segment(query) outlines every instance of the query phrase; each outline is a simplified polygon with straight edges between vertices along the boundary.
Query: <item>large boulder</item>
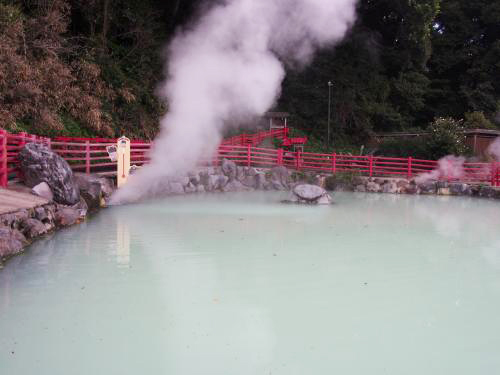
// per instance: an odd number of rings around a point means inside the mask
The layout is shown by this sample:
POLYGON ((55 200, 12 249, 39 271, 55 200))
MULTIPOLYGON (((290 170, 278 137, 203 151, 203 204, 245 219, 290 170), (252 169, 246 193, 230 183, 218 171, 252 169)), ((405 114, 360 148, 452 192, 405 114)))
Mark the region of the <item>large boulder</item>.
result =
POLYGON ((80 174, 75 174, 75 180, 79 188, 81 196, 85 201, 87 205, 89 211, 94 211, 100 208, 102 204, 102 199, 103 197, 101 184, 96 176, 79 173, 80 174))
POLYGON ((306 184, 299 184, 292 189, 293 197, 289 202, 297 203, 318 204, 323 205, 332 204, 333 200, 329 193, 321 187, 316 185, 306 184))
POLYGON ((81 215, 78 209, 74 208, 66 207, 67 208, 62 208, 58 210, 55 214, 55 220, 58 226, 68 226, 76 224, 80 219, 81 215))
POLYGON ((316 185, 304 184, 299 184, 301 185, 297 185, 293 190, 293 193, 299 198, 303 200, 310 201, 315 201, 317 200, 327 193, 324 189, 316 185))
POLYGON ((36 143, 27 143, 19 153, 20 166, 24 176, 25 184, 32 188, 45 181, 49 186, 54 196, 54 201, 62 204, 71 205, 78 203, 80 199, 79 189, 74 179, 73 173, 67 162, 58 155, 50 150, 44 145, 36 143))
POLYGON ((234 162, 227 159, 223 159, 222 161, 221 168, 224 175, 228 177, 230 181, 234 180, 237 177, 238 173, 238 168, 236 164, 234 162))
POLYGON ((22 252, 23 248, 27 243, 26 239, 22 233, 17 230, 4 226, 0 226, 0 259, 17 254, 22 252))

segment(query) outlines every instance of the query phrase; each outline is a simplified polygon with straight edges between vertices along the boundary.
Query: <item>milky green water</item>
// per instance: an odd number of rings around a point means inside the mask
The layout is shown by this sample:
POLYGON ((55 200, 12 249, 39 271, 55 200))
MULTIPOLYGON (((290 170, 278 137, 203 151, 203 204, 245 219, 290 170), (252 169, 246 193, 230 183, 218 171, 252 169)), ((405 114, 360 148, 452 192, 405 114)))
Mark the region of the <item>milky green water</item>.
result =
POLYGON ((336 194, 336 205, 327 207, 280 205, 281 195, 272 193, 183 197, 140 205, 107 209, 82 225, 70 228, 32 246, 27 254, 14 258, 0 272, 0 375, 117 375, 140 374, 148 375, 331 374, 454 374, 500 374, 500 203, 475 199, 411 196, 336 194))

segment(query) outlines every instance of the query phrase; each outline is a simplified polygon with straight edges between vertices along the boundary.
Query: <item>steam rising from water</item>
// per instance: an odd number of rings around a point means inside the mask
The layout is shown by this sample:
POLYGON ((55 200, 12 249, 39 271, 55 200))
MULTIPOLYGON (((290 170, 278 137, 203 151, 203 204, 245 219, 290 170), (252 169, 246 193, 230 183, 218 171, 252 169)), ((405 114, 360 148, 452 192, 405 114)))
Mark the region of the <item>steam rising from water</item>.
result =
MULTIPOLYGON (((421 174, 414 179, 418 183, 424 183, 428 181, 437 180, 443 178, 456 179, 461 180, 465 175, 464 163, 467 161, 464 157, 459 157, 452 155, 448 155, 439 160, 437 168, 430 172, 421 174)), ((495 162, 500 162, 500 136, 487 148, 487 153, 495 162)), ((482 173, 486 174, 493 172, 491 166, 488 166, 482 173)))
POLYGON ((114 203, 133 201, 154 193, 159 187, 161 177, 174 176, 193 168, 200 159, 211 156, 221 140, 221 132, 228 123, 262 115, 273 105, 280 94, 280 86, 285 75, 284 62, 297 67, 309 63, 317 49, 330 46, 342 39, 355 19, 355 7, 357 0, 227 0, 208 11, 193 27, 179 32, 169 46, 168 77, 161 92, 168 100, 169 112, 161 121, 162 130, 151 153, 151 163, 131 178, 126 186, 114 195, 114 203))

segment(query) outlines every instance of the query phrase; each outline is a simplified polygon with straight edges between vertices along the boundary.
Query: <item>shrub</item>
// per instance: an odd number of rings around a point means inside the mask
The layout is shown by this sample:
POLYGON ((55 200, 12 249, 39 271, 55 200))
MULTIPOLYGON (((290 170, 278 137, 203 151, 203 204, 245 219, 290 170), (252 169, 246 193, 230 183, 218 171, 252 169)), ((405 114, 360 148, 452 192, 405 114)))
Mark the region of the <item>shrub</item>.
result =
POLYGON ((436 160, 447 155, 465 155, 470 152, 466 142, 465 128, 462 120, 456 120, 450 117, 448 118, 436 118, 430 126, 430 136, 427 146, 429 157, 436 160))
POLYGON ((355 184, 355 180, 360 174, 356 172, 337 172, 336 174, 326 177, 325 182, 325 189, 331 191, 337 190, 339 186, 347 187, 351 187, 355 184))

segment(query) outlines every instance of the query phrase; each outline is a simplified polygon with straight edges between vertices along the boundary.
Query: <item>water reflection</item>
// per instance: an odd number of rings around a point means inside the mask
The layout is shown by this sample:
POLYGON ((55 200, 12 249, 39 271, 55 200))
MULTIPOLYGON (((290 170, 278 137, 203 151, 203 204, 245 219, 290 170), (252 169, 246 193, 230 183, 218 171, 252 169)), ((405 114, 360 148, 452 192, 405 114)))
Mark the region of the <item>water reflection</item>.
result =
POLYGON ((129 268, 130 264, 130 233, 129 226, 126 220, 122 216, 118 216, 116 222, 116 234, 117 238, 116 247, 116 260, 119 267, 129 268))
POLYGON ((315 207, 279 205, 279 196, 228 195, 185 198, 105 210, 84 225, 68 229, 36 245, 25 256, 14 258, 0 274, 0 368, 10 374, 81 374, 100 373, 133 374, 276 374, 371 373, 440 374, 469 374, 489 362, 488 374, 500 369, 496 348, 500 346, 496 328, 500 327, 500 261, 499 206, 489 201, 430 197, 405 197, 381 195, 338 194, 333 207, 315 207), (415 360, 415 352, 426 361, 415 360), (464 353, 464 344, 472 349, 464 353))

